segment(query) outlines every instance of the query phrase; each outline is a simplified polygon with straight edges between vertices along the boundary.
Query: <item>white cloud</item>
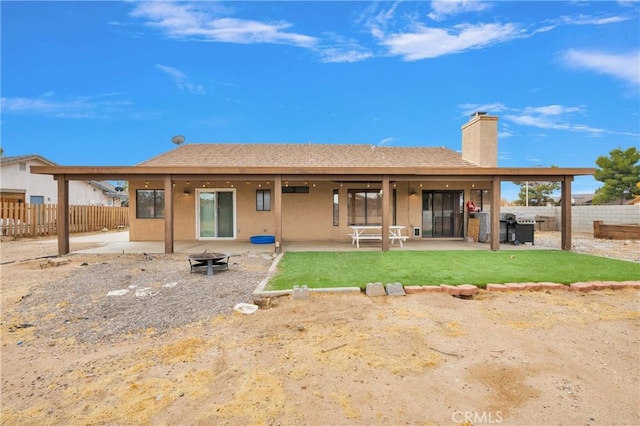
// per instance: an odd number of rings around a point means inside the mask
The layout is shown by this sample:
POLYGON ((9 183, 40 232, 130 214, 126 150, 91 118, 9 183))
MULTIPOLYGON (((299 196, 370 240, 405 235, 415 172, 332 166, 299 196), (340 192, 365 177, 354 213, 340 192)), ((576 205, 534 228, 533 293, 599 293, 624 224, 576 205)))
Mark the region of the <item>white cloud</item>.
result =
POLYGON ((391 34, 387 35, 381 40, 381 44, 387 47, 391 54, 402 56, 404 60, 412 61, 441 56, 489 46, 495 44, 509 41, 524 36, 516 24, 491 24, 461 24, 449 29, 441 28, 432 28, 417 24, 413 32, 391 34))
MULTIPOLYGON (((556 104, 537 106, 528 106, 521 108, 510 107, 499 102, 483 104, 469 103, 457 105, 463 110, 462 116, 468 116, 477 111, 485 111, 491 114, 496 114, 500 112, 507 112, 499 118, 516 125, 553 130, 585 133, 594 137, 610 134, 636 137, 640 136, 633 133, 615 131, 599 128, 576 122, 576 116, 582 117, 587 115, 586 106, 568 106, 556 104)), ((506 123, 501 120, 499 134, 499 138, 507 138, 519 134, 506 123)))
POLYGON ((380 146, 388 145, 389 144, 398 139, 395 137, 388 137, 379 141, 377 145, 380 146))
POLYGON ((54 117, 79 119, 77 118, 108 118, 113 112, 131 104, 131 102, 123 100, 105 100, 102 98, 110 98, 119 94, 108 94, 92 97, 78 97, 68 100, 57 100, 53 98, 53 93, 49 92, 39 97, 1 97, 1 107, 4 114, 12 114, 39 115, 54 117))
POLYGON ((462 116, 469 116, 476 112, 486 112, 492 114, 498 113, 509 109, 503 104, 495 102, 497 103, 474 104, 472 103, 462 104, 458 106, 463 109, 462 116))
POLYGON ((483 11, 489 8, 491 4, 476 0, 437 0, 431 2, 431 6, 432 12, 427 15, 431 19, 438 21, 444 20, 446 17, 463 13, 483 11))
POLYGON ((322 46, 318 46, 317 50, 321 61, 327 63, 334 63, 357 62, 368 59, 373 56, 373 53, 359 44, 357 40, 346 38, 337 34, 328 32, 323 34, 326 40, 322 46))
POLYGON ((196 85, 189 82, 187 75, 175 68, 159 64, 155 64, 156 67, 170 76, 180 90, 185 90, 191 93, 198 94, 206 94, 204 87, 201 85, 196 85))
POLYGON ((623 22, 632 19, 630 16, 605 16, 599 17, 581 14, 576 16, 564 16, 558 19, 560 23, 571 25, 604 25, 614 23, 623 22))
POLYGON ((137 2, 131 16, 147 19, 147 25, 159 28, 172 38, 183 39, 195 39, 203 41, 235 43, 242 44, 265 43, 293 45, 308 48, 316 45, 317 38, 305 35, 287 31, 293 24, 281 21, 273 22, 250 20, 219 16, 230 12, 223 9, 208 8, 209 3, 197 4, 190 4, 166 2, 137 2))
POLYGON ((518 125, 553 130, 586 133, 590 136, 595 137, 607 134, 612 134, 638 137, 638 135, 633 133, 613 131, 574 122, 573 116, 577 113, 584 116, 586 109, 582 106, 575 106, 571 107, 559 105, 547 105, 549 106, 532 107, 528 107, 518 110, 512 110, 516 113, 504 115, 504 119, 518 125))
POLYGON ((530 107, 525 107, 523 111, 526 114, 539 114, 544 116, 553 115, 557 116, 558 115, 569 114, 577 112, 584 113, 586 109, 582 106, 570 107, 559 105, 546 105, 548 106, 530 107))
POLYGON ((607 74, 634 84, 640 84, 640 51, 632 52, 625 54, 617 54, 595 51, 573 49, 563 53, 563 60, 568 66, 590 70, 605 74, 607 74))

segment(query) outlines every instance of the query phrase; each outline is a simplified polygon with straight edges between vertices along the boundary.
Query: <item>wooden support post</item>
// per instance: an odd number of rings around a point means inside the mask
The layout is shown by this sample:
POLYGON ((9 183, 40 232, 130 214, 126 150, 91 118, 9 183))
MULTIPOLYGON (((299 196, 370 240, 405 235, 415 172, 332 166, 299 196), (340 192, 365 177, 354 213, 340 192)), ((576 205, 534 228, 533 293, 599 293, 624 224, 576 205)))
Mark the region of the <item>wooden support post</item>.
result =
POLYGON ((491 184, 491 201, 490 224, 491 232, 490 247, 492 251, 499 251, 500 247, 500 211, 501 189, 501 180, 499 176, 493 176, 491 184))
POLYGON ((274 194, 273 199, 274 215, 275 225, 274 223, 275 233, 275 252, 280 253, 282 249, 282 181, 282 176, 277 174, 274 178, 274 194))
POLYGON ((565 176, 562 182, 561 191, 561 249, 567 251, 571 250, 572 246, 571 238, 572 230, 572 208, 571 183, 573 179, 573 176, 565 176))
POLYGON ((69 227, 69 203, 68 190, 69 186, 65 175, 56 175, 55 178, 58 183, 57 229, 58 237, 58 255, 64 255, 70 253, 69 227))
POLYGON ((383 175, 382 180, 382 189, 381 187, 382 195, 382 251, 384 252, 389 251, 389 236, 390 214, 391 210, 390 206, 392 198, 393 198, 390 193, 390 183, 388 175, 383 175))
POLYGON ((174 203, 172 176, 167 174, 164 179, 164 189, 165 195, 164 199, 165 203, 164 213, 165 219, 164 233, 165 253, 169 254, 174 252, 174 211, 173 207, 174 203))

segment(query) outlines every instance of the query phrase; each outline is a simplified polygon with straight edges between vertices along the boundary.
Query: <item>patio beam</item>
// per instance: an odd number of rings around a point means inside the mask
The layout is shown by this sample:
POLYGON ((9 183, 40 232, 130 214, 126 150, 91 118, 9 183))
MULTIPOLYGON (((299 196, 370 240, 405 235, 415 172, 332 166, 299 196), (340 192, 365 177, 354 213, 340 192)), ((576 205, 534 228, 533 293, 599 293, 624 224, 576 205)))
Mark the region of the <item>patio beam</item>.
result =
POLYGON ((382 234, 382 251, 384 252, 389 251, 389 232, 390 218, 389 218, 391 210, 390 205, 391 205, 390 186, 390 182, 389 175, 382 175, 382 234))
POLYGON ((69 228, 69 184, 65 175, 56 175, 58 195, 57 206, 57 222, 58 244, 58 255, 67 255, 70 251, 69 228))
POLYGON ((165 253, 170 254, 174 252, 174 210, 172 176, 167 174, 164 178, 165 203, 164 220, 164 237, 165 253))
POLYGON ((492 251, 499 251, 500 247, 500 211, 501 189, 501 181, 500 176, 493 176, 491 188, 491 202, 490 225, 491 231, 490 246, 492 251))
POLYGON ((274 216, 275 222, 274 226, 275 230, 275 252, 280 253, 282 246, 282 176, 280 175, 273 176, 274 184, 274 194, 273 198, 274 216))
POLYGON ((565 176, 561 186, 561 250, 570 251, 572 247, 571 237, 572 229, 572 210, 571 183, 574 177, 570 176, 565 176))

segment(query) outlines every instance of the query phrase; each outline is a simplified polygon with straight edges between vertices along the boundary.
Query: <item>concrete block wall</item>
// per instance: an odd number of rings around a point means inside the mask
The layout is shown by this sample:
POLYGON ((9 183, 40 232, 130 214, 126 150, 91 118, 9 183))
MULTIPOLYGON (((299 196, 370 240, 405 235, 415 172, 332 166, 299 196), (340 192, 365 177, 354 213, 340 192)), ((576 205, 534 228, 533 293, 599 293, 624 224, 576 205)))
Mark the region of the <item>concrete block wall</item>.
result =
MULTIPOLYGON (((572 230, 575 232, 585 232, 589 233, 593 232, 593 222, 600 219, 605 224, 640 225, 640 205, 608 205, 604 206, 572 206, 572 230)), ((556 218, 557 230, 560 230, 561 222, 561 207, 557 206, 547 207, 502 206, 501 213, 510 213, 526 215, 543 216, 551 216, 556 218)))

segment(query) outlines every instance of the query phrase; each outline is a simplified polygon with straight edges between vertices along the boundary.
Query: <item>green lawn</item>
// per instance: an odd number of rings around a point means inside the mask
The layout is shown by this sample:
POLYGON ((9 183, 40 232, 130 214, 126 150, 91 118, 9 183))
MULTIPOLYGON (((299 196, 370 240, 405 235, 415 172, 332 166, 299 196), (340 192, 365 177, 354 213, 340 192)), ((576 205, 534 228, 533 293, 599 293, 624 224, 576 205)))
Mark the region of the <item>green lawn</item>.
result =
POLYGON ((291 289, 295 285, 306 285, 310 288, 354 286, 364 288, 368 282, 399 283, 406 285, 474 284, 482 287, 488 283, 525 282, 545 282, 568 283, 587 281, 627 281, 640 279, 640 264, 565 251, 547 250, 525 250, 521 251, 440 251, 340 252, 299 252, 285 253, 278 266, 278 271, 270 281, 267 290, 291 289))

